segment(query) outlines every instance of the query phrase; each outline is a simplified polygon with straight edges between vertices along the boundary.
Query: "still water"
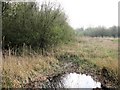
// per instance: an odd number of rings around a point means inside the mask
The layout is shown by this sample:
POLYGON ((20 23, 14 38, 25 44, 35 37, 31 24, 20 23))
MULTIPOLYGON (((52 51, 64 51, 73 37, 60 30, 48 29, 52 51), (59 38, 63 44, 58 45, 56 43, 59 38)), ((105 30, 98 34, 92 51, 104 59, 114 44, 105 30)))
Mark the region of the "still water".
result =
POLYGON ((66 74, 55 77, 54 76, 54 80, 53 78, 52 80, 48 85, 47 83, 48 86, 46 87, 51 88, 70 88, 68 89, 73 88, 89 88, 86 90, 90 89, 91 90, 93 88, 101 88, 101 83, 99 82, 97 82, 94 80, 93 79, 91 76, 84 74, 70 73, 68 73, 66 74))
POLYGON ((71 73, 63 75, 60 81, 59 85, 60 85, 65 88, 101 88, 101 83, 99 82, 94 81, 91 76, 83 74, 71 73))

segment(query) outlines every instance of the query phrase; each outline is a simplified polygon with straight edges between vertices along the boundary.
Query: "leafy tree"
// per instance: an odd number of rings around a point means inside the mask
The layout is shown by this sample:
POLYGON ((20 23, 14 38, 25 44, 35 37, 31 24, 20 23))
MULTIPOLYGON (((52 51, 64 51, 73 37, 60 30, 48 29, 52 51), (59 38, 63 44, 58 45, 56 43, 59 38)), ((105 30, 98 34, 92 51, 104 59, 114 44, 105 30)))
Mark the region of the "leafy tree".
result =
MULTIPOLYGON (((117 26, 113 26, 107 29, 108 28, 102 27, 98 26, 100 27, 90 27, 82 31, 82 34, 85 36, 96 37, 118 37, 120 34, 119 35, 119 30, 117 26)), ((81 31, 80 30, 76 30, 77 35, 79 33, 81 33, 81 31)))
POLYGON ((2 14, 3 24, 3 47, 4 49, 8 49, 8 47, 15 49, 18 48, 22 48, 24 44, 28 46, 31 46, 33 50, 34 49, 39 48, 43 50, 47 50, 47 49, 57 45, 61 43, 69 42, 74 35, 74 32, 67 22, 67 18, 65 14, 62 10, 59 4, 57 7, 57 5, 49 2, 50 3, 43 3, 42 2, 41 7, 38 7, 37 3, 33 2, 28 2, 30 3, 24 2, 16 2, 8 3, 4 2, 3 5, 2 9, 3 15, 2 14))

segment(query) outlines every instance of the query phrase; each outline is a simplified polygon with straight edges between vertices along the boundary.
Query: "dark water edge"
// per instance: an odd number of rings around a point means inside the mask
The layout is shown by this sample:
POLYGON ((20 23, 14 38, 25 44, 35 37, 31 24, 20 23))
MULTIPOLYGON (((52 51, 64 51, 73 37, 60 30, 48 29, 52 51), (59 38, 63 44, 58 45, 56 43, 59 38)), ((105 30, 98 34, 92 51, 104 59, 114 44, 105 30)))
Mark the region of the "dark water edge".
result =
MULTIPOLYGON (((96 66, 90 63, 85 60, 79 60, 80 61, 78 65, 78 62, 75 61, 74 63, 70 61, 66 61, 65 63, 65 61, 59 66, 61 66, 61 70, 59 71, 60 70, 54 71, 56 72, 51 75, 48 75, 46 80, 41 82, 38 78, 38 81, 33 82, 35 81, 33 81, 28 83, 25 87, 28 88, 35 88, 33 89, 40 88, 42 90, 48 90, 46 89, 57 90, 61 89, 64 90, 70 90, 68 89, 72 90, 76 89, 79 90, 83 90, 83 88, 77 88, 79 87, 71 88, 66 88, 62 85, 64 84, 59 85, 61 82, 62 77, 67 74, 74 73, 80 74, 84 74, 88 76, 92 76, 90 77, 94 79, 93 80, 101 83, 101 88, 97 89, 99 88, 96 89, 96 88, 93 89, 84 87, 84 90, 86 89, 89 90, 118 90, 114 88, 118 87, 117 86, 116 82, 114 83, 115 80, 110 77, 109 74, 108 70, 106 68, 100 69, 96 66), (81 67, 83 68, 80 68, 81 67)), ((76 61, 77 58, 78 59, 78 58, 74 56, 76 61)))
MULTIPOLYGON (((55 90, 60 90, 58 89, 67 90, 75 90, 73 89, 79 90, 83 90, 83 88, 79 88, 77 87, 73 88, 69 88, 61 87, 62 85, 63 84, 59 85, 59 83, 60 83, 62 78, 67 74, 73 73, 80 74, 82 73, 80 72, 73 71, 75 72, 71 71, 73 72, 69 71, 66 71, 68 72, 59 73, 59 74, 50 75, 50 77, 46 77, 48 78, 46 80, 42 82, 38 80, 37 82, 35 81, 34 83, 34 81, 29 83, 28 86, 24 86, 27 88, 31 88, 35 89, 39 88, 41 90, 48 90, 46 89, 50 90, 48 89, 55 90)), ((117 88, 117 87, 113 85, 112 87, 112 84, 109 86, 106 85, 110 83, 108 82, 105 83, 106 80, 103 79, 103 81, 99 80, 103 78, 99 77, 93 73, 88 73, 90 74, 86 73, 85 74, 85 75, 90 76, 92 76, 90 77, 94 79, 93 80, 101 83, 101 88, 97 89, 99 88, 95 89, 97 88, 92 89, 94 88, 88 88, 84 87, 84 90, 120 90, 118 89, 117 88)), ((82 74, 84 74, 83 72, 82 74)))
POLYGON ((90 75, 83 74, 79 73, 81 74, 73 73, 68 73, 63 75, 62 75, 58 77, 54 77, 52 80, 48 80, 51 82, 49 84, 48 82, 48 87, 53 88, 51 87, 60 88, 95 88, 93 87, 98 88, 96 87, 100 88, 101 88, 101 83, 94 80, 93 79, 90 75))

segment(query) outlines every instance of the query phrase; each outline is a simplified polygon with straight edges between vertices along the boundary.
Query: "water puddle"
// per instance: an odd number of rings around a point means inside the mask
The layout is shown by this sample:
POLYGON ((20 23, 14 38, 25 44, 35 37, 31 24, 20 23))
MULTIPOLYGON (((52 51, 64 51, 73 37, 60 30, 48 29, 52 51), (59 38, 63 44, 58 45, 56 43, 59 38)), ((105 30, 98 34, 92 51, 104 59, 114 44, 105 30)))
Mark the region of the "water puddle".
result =
POLYGON ((88 75, 82 74, 72 73, 68 73, 70 74, 65 74, 59 77, 52 82, 52 86, 56 88, 101 88, 101 83, 99 82, 94 81, 92 77, 88 75))
POLYGON ((63 87, 68 88, 101 88, 101 83, 99 82, 94 81, 91 76, 88 76, 84 74, 71 73, 69 74, 64 75, 64 76, 61 81, 63 86, 63 87))

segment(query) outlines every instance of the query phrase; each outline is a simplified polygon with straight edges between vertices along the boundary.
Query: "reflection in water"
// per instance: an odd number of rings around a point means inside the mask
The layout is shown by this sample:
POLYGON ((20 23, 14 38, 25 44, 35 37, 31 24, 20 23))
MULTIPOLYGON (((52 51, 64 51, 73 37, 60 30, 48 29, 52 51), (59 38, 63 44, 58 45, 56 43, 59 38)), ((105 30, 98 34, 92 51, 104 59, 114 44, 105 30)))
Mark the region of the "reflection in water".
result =
POLYGON ((62 87, 67 88, 101 88, 101 83, 99 82, 94 81, 91 76, 88 76, 84 74, 71 73, 69 74, 65 74, 62 78, 60 83, 62 84, 62 87))

